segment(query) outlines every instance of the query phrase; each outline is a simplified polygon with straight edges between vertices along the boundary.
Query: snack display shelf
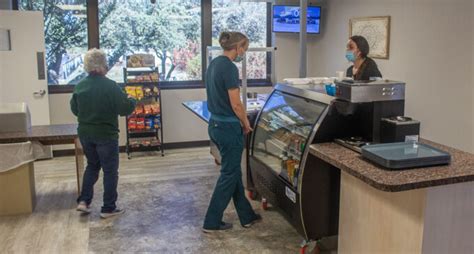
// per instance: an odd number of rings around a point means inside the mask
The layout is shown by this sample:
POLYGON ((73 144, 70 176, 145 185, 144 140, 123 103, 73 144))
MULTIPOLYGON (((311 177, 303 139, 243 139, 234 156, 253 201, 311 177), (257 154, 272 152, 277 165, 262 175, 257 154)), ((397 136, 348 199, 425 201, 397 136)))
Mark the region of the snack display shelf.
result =
POLYGON ((132 159, 132 152, 160 151, 162 156, 164 156, 163 142, 163 126, 161 94, 159 83, 153 79, 159 78, 158 68, 154 67, 134 67, 132 68, 124 68, 125 91, 129 95, 137 100, 136 108, 134 112, 126 117, 127 140, 126 145, 126 151, 129 159, 132 159), (133 75, 133 79, 129 78, 133 75))

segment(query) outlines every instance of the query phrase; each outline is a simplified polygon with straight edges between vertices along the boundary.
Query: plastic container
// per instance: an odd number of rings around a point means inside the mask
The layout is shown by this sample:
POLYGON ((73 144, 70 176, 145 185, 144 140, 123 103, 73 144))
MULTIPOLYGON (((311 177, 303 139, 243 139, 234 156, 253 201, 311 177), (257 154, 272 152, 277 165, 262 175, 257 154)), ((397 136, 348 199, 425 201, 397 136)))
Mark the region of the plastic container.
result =
POLYGON ((331 96, 335 96, 336 90, 336 86, 333 84, 325 84, 326 93, 331 96))
POLYGON ((391 143, 368 145, 362 147, 362 156, 375 163, 389 169, 399 169, 423 167, 429 166, 450 164, 451 158, 450 154, 446 152, 425 144, 410 142, 402 142, 398 143, 391 143))

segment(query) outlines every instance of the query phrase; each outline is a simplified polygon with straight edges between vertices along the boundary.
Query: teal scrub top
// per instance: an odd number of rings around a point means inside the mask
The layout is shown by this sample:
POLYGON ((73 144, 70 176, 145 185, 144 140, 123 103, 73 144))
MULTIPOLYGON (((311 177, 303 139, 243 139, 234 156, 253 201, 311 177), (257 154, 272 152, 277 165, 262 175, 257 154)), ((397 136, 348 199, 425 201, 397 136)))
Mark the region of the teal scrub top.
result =
POLYGON ((207 96, 208 108, 212 115, 223 117, 233 117, 237 118, 232 108, 228 93, 228 89, 239 88, 239 76, 238 69, 234 63, 226 56, 219 56, 211 61, 207 70, 205 80, 207 96))

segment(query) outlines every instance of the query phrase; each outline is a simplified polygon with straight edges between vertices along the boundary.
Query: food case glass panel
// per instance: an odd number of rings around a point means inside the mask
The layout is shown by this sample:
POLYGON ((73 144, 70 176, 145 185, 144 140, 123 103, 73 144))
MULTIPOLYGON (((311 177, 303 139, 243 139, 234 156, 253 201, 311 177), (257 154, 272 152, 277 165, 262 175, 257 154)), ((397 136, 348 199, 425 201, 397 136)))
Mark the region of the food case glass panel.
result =
POLYGON ((296 188, 302 155, 315 124, 327 106, 326 104, 289 94, 279 91, 275 91, 268 100, 265 106, 262 110, 256 126, 253 142, 253 156, 265 164, 294 187, 296 188))

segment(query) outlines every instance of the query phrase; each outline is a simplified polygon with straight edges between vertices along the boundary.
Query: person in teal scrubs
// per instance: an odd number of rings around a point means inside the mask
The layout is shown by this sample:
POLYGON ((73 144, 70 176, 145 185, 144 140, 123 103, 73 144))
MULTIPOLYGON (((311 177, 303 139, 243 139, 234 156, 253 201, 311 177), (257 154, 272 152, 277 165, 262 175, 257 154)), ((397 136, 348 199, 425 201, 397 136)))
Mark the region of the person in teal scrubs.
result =
POLYGON ((244 34, 237 32, 224 32, 220 34, 219 42, 224 51, 222 55, 212 60, 207 70, 205 78, 208 106, 211 116, 208 128, 210 138, 218 147, 221 157, 221 173, 214 190, 205 218, 203 229, 206 233, 223 230, 227 230, 233 227, 231 223, 223 222, 222 216, 232 197, 242 227, 248 228, 262 219, 260 215, 255 213, 245 195, 242 179, 241 158, 244 147, 244 135, 252 131, 250 124, 240 98, 239 75, 238 69, 233 62, 240 62, 249 45, 249 40, 244 34))

